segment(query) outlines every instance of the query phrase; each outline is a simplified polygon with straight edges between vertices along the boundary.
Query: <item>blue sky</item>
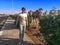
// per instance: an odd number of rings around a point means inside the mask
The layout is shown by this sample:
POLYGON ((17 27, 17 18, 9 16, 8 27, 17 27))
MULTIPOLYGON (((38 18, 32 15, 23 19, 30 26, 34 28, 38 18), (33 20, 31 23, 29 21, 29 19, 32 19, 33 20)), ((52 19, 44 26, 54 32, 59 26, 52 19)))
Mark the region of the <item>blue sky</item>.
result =
POLYGON ((12 0, 0 0, 0 13, 12 13, 10 12, 16 13, 20 12, 21 7, 24 7, 28 10, 26 11, 33 10, 33 11, 39 8, 43 8, 43 11, 52 9, 53 5, 54 6, 58 9, 60 9, 60 0, 13 0, 13 11, 12 8, 12 0))

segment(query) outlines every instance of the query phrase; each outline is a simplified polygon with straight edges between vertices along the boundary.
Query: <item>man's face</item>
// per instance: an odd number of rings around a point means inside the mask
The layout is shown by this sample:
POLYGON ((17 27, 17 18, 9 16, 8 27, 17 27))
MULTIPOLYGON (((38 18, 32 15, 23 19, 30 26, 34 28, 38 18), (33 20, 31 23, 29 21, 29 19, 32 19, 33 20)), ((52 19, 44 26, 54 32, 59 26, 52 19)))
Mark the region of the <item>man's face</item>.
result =
POLYGON ((27 11, 23 9, 22 12, 23 13, 25 13, 27 11))
POLYGON ((32 13, 34 12, 30 12, 30 15, 34 14, 32 13))

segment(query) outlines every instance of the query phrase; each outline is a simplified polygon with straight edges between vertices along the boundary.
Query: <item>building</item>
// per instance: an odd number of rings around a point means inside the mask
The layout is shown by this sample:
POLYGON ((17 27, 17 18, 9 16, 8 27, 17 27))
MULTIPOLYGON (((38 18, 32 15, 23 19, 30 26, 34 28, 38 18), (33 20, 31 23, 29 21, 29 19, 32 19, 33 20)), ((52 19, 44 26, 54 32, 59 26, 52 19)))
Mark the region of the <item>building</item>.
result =
POLYGON ((49 12, 47 10, 43 13, 46 15, 49 15, 49 12))
POLYGON ((60 10, 58 10, 58 14, 60 14, 60 10))

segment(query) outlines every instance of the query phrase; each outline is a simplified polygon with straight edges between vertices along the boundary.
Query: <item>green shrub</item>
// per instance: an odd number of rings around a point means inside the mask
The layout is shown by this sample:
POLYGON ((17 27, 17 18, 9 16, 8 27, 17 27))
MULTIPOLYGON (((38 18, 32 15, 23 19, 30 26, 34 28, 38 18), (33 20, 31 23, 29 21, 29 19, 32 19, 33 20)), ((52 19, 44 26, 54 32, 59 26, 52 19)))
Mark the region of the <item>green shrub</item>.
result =
POLYGON ((58 45, 59 41, 60 43, 60 37, 59 39, 60 35, 60 15, 56 16, 57 15, 53 16, 49 15, 48 16, 44 16, 40 18, 40 23, 41 27, 42 27, 40 31, 41 31, 41 32, 44 36, 46 40, 47 44, 48 45, 58 45), (53 34, 53 36, 48 36, 51 34, 53 34))

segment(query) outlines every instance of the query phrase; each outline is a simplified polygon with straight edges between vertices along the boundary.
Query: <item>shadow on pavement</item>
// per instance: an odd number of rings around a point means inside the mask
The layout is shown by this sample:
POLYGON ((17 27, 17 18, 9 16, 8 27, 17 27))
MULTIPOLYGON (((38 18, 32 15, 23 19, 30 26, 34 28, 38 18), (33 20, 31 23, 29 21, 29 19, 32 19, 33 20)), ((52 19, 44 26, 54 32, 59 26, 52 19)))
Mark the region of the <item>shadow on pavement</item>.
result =
MULTIPOLYGON (((17 40, 0 40, 0 45, 19 45, 19 41, 17 40)), ((35 45, 29 42, 25 41, 24 41, 24 43, 23 41, 24 45, 35 45)))

